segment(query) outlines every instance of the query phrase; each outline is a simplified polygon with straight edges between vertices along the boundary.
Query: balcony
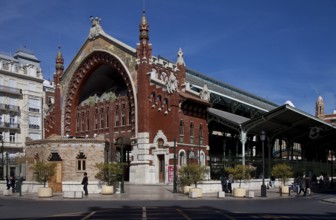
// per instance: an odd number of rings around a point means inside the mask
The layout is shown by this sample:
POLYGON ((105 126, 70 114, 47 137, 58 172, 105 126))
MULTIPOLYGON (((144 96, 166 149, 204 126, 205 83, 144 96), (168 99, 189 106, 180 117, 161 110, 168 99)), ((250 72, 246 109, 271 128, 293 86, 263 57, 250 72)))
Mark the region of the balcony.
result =
POLYGON ((35 124, 29 124, 29 129, 34 129, 39 130, 40 128, 40 126, 35 124))
POLYGON ((15 88, 2 85, 0 85, 0 92, 4 92, 5 93, 17 95, 21 96, 22 94, 22 89, 19 89, 15 88))
POLYGON ((37 113, 40 112, 40 109, 36 108, 29 107, 29 112, 33 112, 37 113))
POLYGON ((11 129, 12 130, 16 130, 20 129, 20 124, 18 123, 4 123, 7 124, 7 128, 11 129))
POLYGON ((12 112, 19 113, 20 111, 20 110, 19 106, 12 105, 8 105, 6 106, 9 111, 12 112))

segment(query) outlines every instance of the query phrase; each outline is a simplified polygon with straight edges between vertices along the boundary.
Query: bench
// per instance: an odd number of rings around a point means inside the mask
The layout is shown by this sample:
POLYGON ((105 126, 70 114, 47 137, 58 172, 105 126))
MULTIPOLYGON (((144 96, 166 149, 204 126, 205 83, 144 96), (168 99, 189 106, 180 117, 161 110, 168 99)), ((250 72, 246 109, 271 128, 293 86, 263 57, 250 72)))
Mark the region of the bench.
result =
POLYGON ((63 198, 67 198, 82 199, 83 197, 83 192, 81 191, 63 191, 63 198))

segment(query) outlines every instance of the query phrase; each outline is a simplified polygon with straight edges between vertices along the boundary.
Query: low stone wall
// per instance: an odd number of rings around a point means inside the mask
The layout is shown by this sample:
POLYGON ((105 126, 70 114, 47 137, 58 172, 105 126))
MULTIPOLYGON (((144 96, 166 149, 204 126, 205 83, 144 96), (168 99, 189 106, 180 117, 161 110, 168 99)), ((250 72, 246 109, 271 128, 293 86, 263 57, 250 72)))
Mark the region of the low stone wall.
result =
MULTIPOLYGON (((210 181, 204 181, 197 184, 197 188, 199 188, 203 189, 203 193, 215 193, 222 190, 221 182, 218 179, 217 181, 213 180, 208 180, 210 181)), ((247 182, 242 181, 241 186, 241 188, 244 188, 248 190, 257 190, 261 188, 262 183, 262 179, 250 179, 252 180, 246 181, 247 182)), ((235 188, 239 188, 239 183, 240 182, 236 181, 232 184, 232 189, 235 188)), ((283 183, 277 180, 275 182, 275 187, 279 187, 283 183)), ((293 178, 290 178, 286 183, 287 186, 293 182, 293 178)), ((270 179, 265 179, 265 185, 268 186, 269 184, 270 179)))
MULTIPOLYGON (((43 187, 43 184, 39 184, 35 182, 31 181, 23 181, 21 191, 23 194, 36 193, 38 192, 38 188, 43 187)), ((83 185, 77 182, 73 182, 67 181, 69 182, 62 182, 62 191, 83 191, 83 185)), ((88 192, 91 193, 100 193, 102 185, 97 182, 90 182, 88 186, 88 192)), ((7 181, 0 181, 0 192, 3 192, 6 188, 7 190, 6 182, 7 181)))

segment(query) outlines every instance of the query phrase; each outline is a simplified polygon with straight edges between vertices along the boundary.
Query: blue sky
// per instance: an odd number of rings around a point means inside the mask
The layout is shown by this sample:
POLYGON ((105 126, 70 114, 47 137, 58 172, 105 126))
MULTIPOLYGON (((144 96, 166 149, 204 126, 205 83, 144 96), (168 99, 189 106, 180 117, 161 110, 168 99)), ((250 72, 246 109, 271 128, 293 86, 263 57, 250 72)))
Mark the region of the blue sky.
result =
POLYGON ((138 43, 138 28, 144 4, 150 28, 150 41, 153 45, 153 55, 160 55, 174 61, 176 60, 178 48, 182 48, 187 66, 197 71, 241 89, 269 100, 280 105, 290 99, 297 108, 315 115, 315 102, 319 94, 324 98, 327 113, 332 113, 336 106, 336 0, 182 0, 144 0, 122 0, 1 0, 0 15, 0 51, 15 53, 18 48, 25 47, 32 50, 42 62, 43 74, 45 79, 52 78, 55 66, 55 58, 58 46, 61 45, 66 67, 87 38, 91 24, 89 19, 90 15, 100 17, 102 27, 106 33, 133 47, 138 43))

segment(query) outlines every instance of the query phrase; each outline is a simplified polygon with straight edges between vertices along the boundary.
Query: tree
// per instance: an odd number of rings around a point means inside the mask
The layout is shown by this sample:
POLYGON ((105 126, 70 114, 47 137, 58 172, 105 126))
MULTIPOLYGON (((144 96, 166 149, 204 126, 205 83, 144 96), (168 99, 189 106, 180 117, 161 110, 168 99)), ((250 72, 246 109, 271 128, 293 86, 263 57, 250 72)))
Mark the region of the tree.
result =
POLYGON ((229 167, 225 168, 225 172, 232 175, 234 179, 235 180, 239 180, 239 188, 241 188, 241 181, 244 180, 249 180, 251 178, 251 174, 254 169, 252 167, 240 164, 238 164, 234 167, 229 167))
POLYGON ((179 169, 179 179, 182 186, 190 186, 191 184, 195 184, 196 189, 197 187, 197 183, 202 180, 205 179, 206 174, 208 173, 208 169, 204 166, 203 166, 196 164, 189 164, 185 166, 184 166, 179 169))
POLYGON ((116 162, 109 163, 105 163, 101 162, 103 163, 97 163, 96 162, 95 167, 98 168, 98 172, 95 176, 95 178, 104 183, 110 186, 111 186, 118 181, 120 177, 123 173, 123 164, 121 163, 114 163, 116 162))
POLYGON ((284 187, 287 180, 288 182, 289 176, 290 178, 293 174, 291 167, 285 163, 281 163, 274 165, 272 168, 271 174, 276 178, 280 178, 282 180, 284 187))
POLYGON ((50 181, 51 177, 55 175, 56 171, 55 169, 56 165, 56 163, 48 163, 44 161, 37 161, 37 163, 33 165, 32 169, 33 171, 34 176, 34 180, 41 184, 43 183, 45 189, 46 185, 46 182, 50 181))

